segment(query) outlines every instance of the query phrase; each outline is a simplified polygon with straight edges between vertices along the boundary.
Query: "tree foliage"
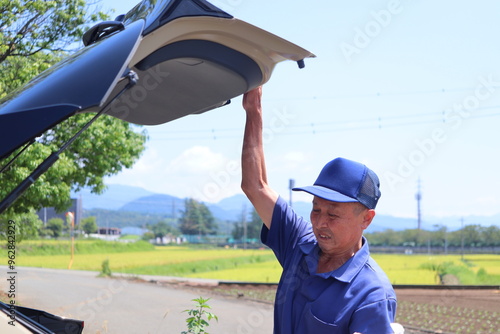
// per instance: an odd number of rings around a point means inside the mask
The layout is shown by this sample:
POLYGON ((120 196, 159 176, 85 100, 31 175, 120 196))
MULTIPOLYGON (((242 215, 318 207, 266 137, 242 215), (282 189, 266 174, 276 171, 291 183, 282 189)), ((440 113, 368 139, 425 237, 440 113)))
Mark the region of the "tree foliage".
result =
MULTIPOLYGON (((38 0, 32 1, 0 0, 0 68, 2 72, 0 79, 0 98, 23 85, 61 59, 67 54, 65 49, 81 37, 86 29, 97 21, 106 19, 107 15, 101 12, 90 13, 90 7, 85 0, 60 0, 52 1, 38 0)), ((95 193, 102 193, 105 188, 103 179, 133 165, 145 148, 146 132, 123 121, 104 115, 98 120, 75 142, 60 157, 59 161, 46 172, 1 218, 7 219, 16 214, 25 213, 45 207, 55 207, 59 212, 64 210, 70 205, 70 190, 88 187, 95 193)), ((5 172, 0 175, 0 198, 4 198, 48 156, 57 149, 87 123, 93 115, 81 114, 70 118, 49 131, 41 137, 5 172)), ((0 168, 9 160, 0 161, 0 168)))
POLYGON ((34 210, 29 210, 28 212, 21 214, 14 214, 8 217, 8 219, 0 216, 0 239, 7 239, 7 233, 9 230, 9 225, 14 226, 15 232, 16 242, 20 242, 25 239, 33 239, 39 236, 39 230, 43 223, 38 216, 34 210))
MULTIPOLYGON (((11 208, 8 213, 16 212, 21 213, 26 212, 33 208, 37 210, 43 207, 54 207, 59 211, 65 210, 70 204, 70 189, 78 190, 84 187, 90 187, 94 193, 101 193, 105 190, 104 177, 116 174, 125 168, 131 168, 145 147, 146 133, 134 131, 128 123, 107 116, 101 118, 96 122, 76 141, 61 155, 59 161, 37 180, 11 208)), ((0 175, 0 197, 4 197, 25 178, 52 152, 57 150, 67 139, 87 122, 92 115, 83 114, 75 116, 60 124, 45 134, 24 153, 10 168, 0 175)))
POLYGON ((185 200, 185 209, 182 211, 181 216, 179 223, 179 228, 183 234, 192 235, 208 235, 215 234, 217 230, 217 226, 214 218, 208 207, 203 203, 195 200, 191 198, 185 200))
POLYGON ((160 238, 160 239, 168 235, 176 236, 179 235, 179 231, 177 229, 170 225, 164 220, 162 220, 155 224, 150 226, 148 226, 154 235, 155 238, 160 238))
POLYGON ((52 236, 57 239, 62 233, 63 231, 64 225, 64 221, 60 218, 51 218, 47 223, 46 229, 50 230, 52 232, 52 236))
POLYGON ((235 223, 232 233, 233 238, 237 240, 243 239, 245 236, 245 224, 246 226, 246 239, 255 239, 260 240, 260 235, 263 223, 261 219, 255 209, 253 209, 250 214, 250 220, 247 219, 246 215, 246 210, 242 210, 244 216, 240 221, 235 223))
POLYGON ((98 228, 96 221, 96 217, 92 216, 91 217, 87 217, 82 219, 80 223, 81 229, 87 234, 89 234, 97 232, 98 228))
POLYGON ((89 7, 85 0, 31 0, 27 1, 13 0, 0 0, 0 48, 0 63, 4 61, 9 57, 30 57, 41 51, 61 51, 74 42, 80 39, 88 26, 97 21, 104 20, 108 17, 105 13, 99 12, 89 13, 89 7))
POLYGON ((446 227, 442 226, 436 226, 434 231, 411 229, 400 231, 395 231, 390 229, 380 232, 366 233, 365 235, 370 243, 370 245, 377 246, 393 246, 416 247, 435 247, 439 248, 450 247, 458 248, 462 246, 462 240, 464 247, 468 248, 477 247, 500 247, 500 228, 496 226, 485 227, 480 225, 468 225, 461 229, 454 231, 448 231, 446 227))

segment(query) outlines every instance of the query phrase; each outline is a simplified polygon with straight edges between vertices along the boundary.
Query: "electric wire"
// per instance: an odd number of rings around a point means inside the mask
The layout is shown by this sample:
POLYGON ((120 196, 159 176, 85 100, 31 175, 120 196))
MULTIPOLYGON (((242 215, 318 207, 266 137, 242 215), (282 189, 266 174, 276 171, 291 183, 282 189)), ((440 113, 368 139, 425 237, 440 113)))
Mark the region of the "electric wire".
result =
MULTIPOLYGON (((274 132, 276 136, 295 135, 318 134, 336 132, 371 130, 377 129, 380 130, 432 124, 447 124, 451 121, 448 120, 445 112, 434 112, 432 113, 425 113, 408 115, 396 116, 376 117, 364 119, 355 119, 336 122, 332 121, 317 123, 306 123, 291 125, 287 125, 287 131, 274 132)), ((184 130, 171 131, 167 133, 163 132, 150 132, 150 135, 154 137, 154 140, 166 141, 212 139, 216 140, 242 138, 243 128, 239 128, 217 128, 194 130, 184 130)), ((484 114, 478 114, 477 111, 488 110, 500 110, 500 106, 488 106, 475 109, 476 113, 464 118, 468 120, 489 118, 499 116, 500 112, 496 112, 484 114)))

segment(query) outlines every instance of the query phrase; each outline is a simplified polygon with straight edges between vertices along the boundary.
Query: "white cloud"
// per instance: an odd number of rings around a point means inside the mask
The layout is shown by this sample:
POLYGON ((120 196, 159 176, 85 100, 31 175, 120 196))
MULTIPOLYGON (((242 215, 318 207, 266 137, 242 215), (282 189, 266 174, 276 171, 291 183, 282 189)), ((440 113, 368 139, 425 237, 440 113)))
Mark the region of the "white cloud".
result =
POLYGON ((183 151, 178 155, 169 160, 150 147, 132 169, 123 172, 116 176, 109 178, 107 183, 137 186, 154 192, 168 194, 182 198, 189 197, 208 202, 217 202, 224 198, 240 193, 241 169, 239 160, 232 160, 220 153, 215 152, 208 147, 200 146, 193 146, 183 151))
POLYGON ((170 162, 167 168, 168 172, 172 172, 184 174, 194 174, 201 175, 205 174, 209 171, 222 167, 227 159, 221 154, 213 152, 209 147, 199 146, 195 146, 186 150, 179 156, 170 162))

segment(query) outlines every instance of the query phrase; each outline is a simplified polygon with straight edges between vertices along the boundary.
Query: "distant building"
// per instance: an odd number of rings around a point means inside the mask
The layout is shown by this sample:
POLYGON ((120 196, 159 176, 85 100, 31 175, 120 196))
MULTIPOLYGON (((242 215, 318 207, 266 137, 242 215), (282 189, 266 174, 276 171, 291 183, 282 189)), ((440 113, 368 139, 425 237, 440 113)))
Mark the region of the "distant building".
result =
POLYGON ((53 208, 43 208, 38 211, 37 214, 42 222, 43 220, 44 227, 50 219, 55 218, 60 218, 64 221, 66 221, 66 212, 73 212, 75 216, 75 225, 79 224, 82 218, 83 213, 82 204, 82 198, 71 198, 72 203, 71 207, 66 210, 62 212, 58 212, 53 208))
POLYGON ((101 235, 121 236, 121 229, 117 228, 100 227, 99 229, 98 227, 98 234, 101 235))

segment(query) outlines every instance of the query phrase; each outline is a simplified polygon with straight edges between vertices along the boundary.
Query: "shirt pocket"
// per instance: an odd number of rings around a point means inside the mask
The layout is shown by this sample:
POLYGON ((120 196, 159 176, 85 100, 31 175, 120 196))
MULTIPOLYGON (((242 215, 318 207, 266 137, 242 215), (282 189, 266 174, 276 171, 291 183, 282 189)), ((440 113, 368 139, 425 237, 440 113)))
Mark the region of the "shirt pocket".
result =
POLYGON ((306 304, 306 309, 304 313, 304 329, 305 329, 304 333, 330 333, 328 334, 342 333, 341 328, 335 324, 327 322, 321 319, 314 315, 310 304, 306 304))

